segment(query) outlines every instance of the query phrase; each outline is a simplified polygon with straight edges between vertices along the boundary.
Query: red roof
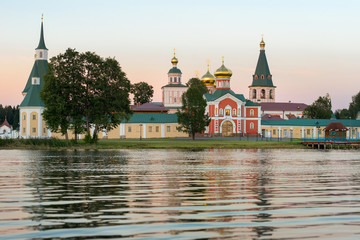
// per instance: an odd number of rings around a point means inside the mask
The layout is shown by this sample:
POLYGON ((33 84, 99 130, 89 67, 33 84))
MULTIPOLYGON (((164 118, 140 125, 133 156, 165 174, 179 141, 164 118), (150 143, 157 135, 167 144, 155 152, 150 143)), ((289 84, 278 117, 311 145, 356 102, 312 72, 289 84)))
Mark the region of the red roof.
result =
POLYGON ((145 103, 143 104, 138 106, 136 105, 132 105, 131 108, 134 112, 145 112, 143 111, 150 112, 148 111, 155 112, 168 112, 168 109, 166 108, 161 104, 162 105, 150 103, 145 103))
POLYGON ((302 103, 298 103, 280 102, 269 103, 265 102, 267 103, 261 103, 261 109, 264 111, 302 111, 309 105, 302 103))
POLYGON ((342 123, 338 122, 332 122, 324 129, 327 131, 346 131, 349 129, 345 127, 342 123))
POLYGON ((7 126, 9 128, 11 128, 11 126, 8 122, 6 118, 5 118, 4 122, 0 125, 0 127, 7 126))
POLYGON ((261 120, 274 120, 279 121, 283 121, 285 120, 281 118, 280 115, 276 115, 266 114, 262 116, 261 120))

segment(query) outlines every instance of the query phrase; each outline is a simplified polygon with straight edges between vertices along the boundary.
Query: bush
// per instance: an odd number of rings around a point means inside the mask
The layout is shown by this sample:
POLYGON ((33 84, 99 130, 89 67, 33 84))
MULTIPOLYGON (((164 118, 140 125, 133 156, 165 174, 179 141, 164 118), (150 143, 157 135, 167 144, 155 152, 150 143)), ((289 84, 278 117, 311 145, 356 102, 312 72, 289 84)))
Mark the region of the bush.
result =
POLYGON ((12 139, 7 139, 9 138, 1 139, 0 137, 0 147, 2 147, 10 145, 14 143, 14 140, 12 139))

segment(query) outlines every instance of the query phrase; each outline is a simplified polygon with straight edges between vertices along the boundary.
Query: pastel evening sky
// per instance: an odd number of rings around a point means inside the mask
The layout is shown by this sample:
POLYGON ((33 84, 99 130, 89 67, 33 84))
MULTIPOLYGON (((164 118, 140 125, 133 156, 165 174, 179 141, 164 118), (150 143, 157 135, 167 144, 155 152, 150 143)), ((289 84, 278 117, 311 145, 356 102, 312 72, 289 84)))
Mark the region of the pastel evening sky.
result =
POLYGON ((265 50, 276 90, 276 101, 302 102, 310 104, 321 95, 330 94, 334 109, 347 108, 352 96, 360 91, 360 1, 298 0, 266 1, 186 0, 172 1, 168 0, 86 1, 75 0, 47 1, 34 0, 12 1, 0 1, 1 14, 0 19, 0 105, 19 105, 23 98, 21 93, 29 76, 34 60, 34 50, 38 44, 40 32, 41 14, 44 13, 44 25, 45 41, 51 57, 63 52, 68 48, 75 48, 79 51, 93 51, 103 57, 115 57, 132 83, 145 81, 154 86, 154 101, 161 101, 161 86, 167 85, 167 73, 170 68, 174 47, 179 61, 178 66, 183 73, 183 83, 195 75, 195 71, 199 72, 200 78, 206 71, 206 60, 210 59, 210 69, 213 73, 221 64, 221 57, 225 56, 225 66, 232 70, 231 89, 237 93, 242 93, 247 97, 259 54, 259 44, 263 33, 266 45, 265 50))

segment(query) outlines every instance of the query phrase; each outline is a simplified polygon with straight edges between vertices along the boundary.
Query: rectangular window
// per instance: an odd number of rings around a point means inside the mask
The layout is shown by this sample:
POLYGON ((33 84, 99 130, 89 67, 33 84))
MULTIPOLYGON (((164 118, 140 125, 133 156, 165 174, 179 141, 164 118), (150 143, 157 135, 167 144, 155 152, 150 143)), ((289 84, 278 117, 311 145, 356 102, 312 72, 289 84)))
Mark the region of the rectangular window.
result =
POLYGON ((152 132, 152 126, 149 126, 149 127, 148 131, 151 132, 152 132))
POLYGON ((32 132, 35 133, 36 132, 36 128, 32 128, 32 132))
POLYGON ((307 134, 310 135, 311 133, 310 129, 307 129, 307 134))
POLYGON ((23 120, 26 120, 26 115, 23 115, 23 120))
POLYGON ((287 137, 288 133, 288 132, 285 128, 284 133, 284 137, 287 137))
POLYGON ((159 132, 159 126, 156 126, 156 132, 159 132))
POLYGON ((46 128, 44 128, 43 131, 43 133, 46 133, 46 128))
POLYGON ((24 127, 23 129, 23 133, 25 133, 26 129, 24 127))
POLYGON ((276 129, 273 130, 273 135, 276 135, 276 129))
POLYGON ((131 132, 132 131, 131 127, 128 127, 128 132, 131 132))
POLYGON ((167 132, 170 132, 171 129, 170 126, 167 126, 167 132))
POLYGON ((230 115, 230 111, 231 110, 227 109, 225 111, 226 116, 229 116, 230 115))
POLYGON ((32 119, 35 120, 36 120, 36 115, 34 115, 36 114, 32 115, 32 119))

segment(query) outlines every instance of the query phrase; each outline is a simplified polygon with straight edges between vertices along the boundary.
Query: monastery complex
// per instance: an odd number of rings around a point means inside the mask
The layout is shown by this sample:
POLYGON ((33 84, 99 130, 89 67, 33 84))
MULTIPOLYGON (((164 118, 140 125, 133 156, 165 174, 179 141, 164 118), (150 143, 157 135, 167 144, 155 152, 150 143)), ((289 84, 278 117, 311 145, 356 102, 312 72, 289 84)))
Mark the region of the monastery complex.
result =
MULTIPOLYGON (((231 88, 231 81, 232 71, 224 65, 224 58, 222 64, 213 74, 208 70, 201 79, 210 92, 203 95, 207 102, 206 112, 212 121, 203 134, 208 137, 217 136, 257 136, 279 138, 308 138, 325 137, 325 129, 331 122, 340 122, 350 130, 346 132, 346 138, 360 138, 360 119, 355 120, 325 119, 303 119, 303 111, 307 105, 303 103, 276 102, 276 90, 265 53, 265 43, 262 38, 260 44, 260 53, 254 74, 249 79, 249 91, 247 97, 240 93, 235 93, 231 88)), ((108 132, 104 130, 99 133, 99 138, 157 138, 188 137, 188 135, 177 130, 178 125, 175 112, 182 106, 181 96, 188 88, 183 82, 182 73, 178 66, 179 62, 175 55, 171 60, 172 66, 169 70, 162 89, 162 102, 154 102, 132 107, 134 113, 129 121, 121 123, 117 128, 108 132)), ((19 135, 23 138, 42 138, 53 137, 64 138, 58 133, 53 133, 47 128, 46 123, 41 115, 45 107, 40 98, 40 92, 44 83, 43 77, 47 70, 48 58, 48 50, 45 44, 43 22, 41 22, 41 28, 39 44, 35 50, 35 61, 22 93, 24 98, 20 105, 20 126, 19 135)), ((84 138, 80 134, 77 138, 84 138)))

